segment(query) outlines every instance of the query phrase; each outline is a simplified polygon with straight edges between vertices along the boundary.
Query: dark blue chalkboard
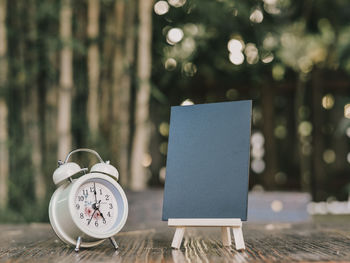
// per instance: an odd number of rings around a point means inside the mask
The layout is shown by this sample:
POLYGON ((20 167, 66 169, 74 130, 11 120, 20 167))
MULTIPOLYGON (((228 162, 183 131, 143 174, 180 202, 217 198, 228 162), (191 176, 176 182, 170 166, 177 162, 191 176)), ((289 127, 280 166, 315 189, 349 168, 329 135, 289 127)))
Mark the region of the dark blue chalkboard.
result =
POLYGON ((163 221, 172 218, 239 218, 247 221, 247 203, 249 170, 251 117, 252 101, 246 101, 230 102, 203 104, 188 106, 176 106, 171 108, 170 126, 163 207, 163 221))

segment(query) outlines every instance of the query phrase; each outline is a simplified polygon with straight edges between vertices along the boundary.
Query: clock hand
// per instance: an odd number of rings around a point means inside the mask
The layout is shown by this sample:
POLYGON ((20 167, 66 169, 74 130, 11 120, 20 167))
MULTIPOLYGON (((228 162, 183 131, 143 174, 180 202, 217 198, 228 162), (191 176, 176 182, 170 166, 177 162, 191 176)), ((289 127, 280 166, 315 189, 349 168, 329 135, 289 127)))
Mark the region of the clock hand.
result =
POLYGON ((97 211, 98 210, 100 214, 104 221, 106 221, 102 213, 99 209, 98 207, 97 211))
POLYGON ((95 203, 97 203, 97 198, 96 194, 97 196, 95 181, 94 184, 94 193, 95 199, 95 203))
POLYGON ((89 225, 94 215, 97 210, 98 209, 95 209, 89 221, 88 220, 88 225, 89 225))
MULTIPOLYGON (((97 210, 99 210, 99 206, 97 206, 97 202, 96 204, 95 202, 92 206, 92 207, 94 210, 94 211, 89 221, 88 222, 88 226, 92 220, 93 217, 97 210)), ((98 202, 98 204, 100 204, 101 200, 98 202)))
POLYGON ((97 210, 100 206, 101 200, 99 200, 99 202, 92 204, 92 208, 95 210, 97 210))
POLYGON ((103 213, 98 209, 100 208, 96 209, 100 212, 99 213, 103 219, 103 222, 106 223, 106 220, 104 216, 103 217, 103 213))

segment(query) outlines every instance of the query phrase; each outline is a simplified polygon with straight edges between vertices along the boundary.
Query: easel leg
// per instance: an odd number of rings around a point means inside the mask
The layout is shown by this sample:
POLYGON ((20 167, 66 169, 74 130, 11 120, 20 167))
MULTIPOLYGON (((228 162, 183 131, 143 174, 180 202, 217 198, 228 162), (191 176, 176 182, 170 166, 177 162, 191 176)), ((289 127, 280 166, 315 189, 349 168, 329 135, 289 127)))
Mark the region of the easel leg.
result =
POLYGON ((182 241, 185 230, 185 227, 177 227, 174 235, 171 247, 177 249, 179 249, 182 241))
POLYGON ((239 250, 245 250, 245 245, 243 237, 242 228, 243 227, 234 227, 233 230, 234 237, 235 241, 236 249, 239 250))
POLYGON ((230 227, 221 227, 222 234, 222 238, 223 246, 231 246, 231 240, 230 227))

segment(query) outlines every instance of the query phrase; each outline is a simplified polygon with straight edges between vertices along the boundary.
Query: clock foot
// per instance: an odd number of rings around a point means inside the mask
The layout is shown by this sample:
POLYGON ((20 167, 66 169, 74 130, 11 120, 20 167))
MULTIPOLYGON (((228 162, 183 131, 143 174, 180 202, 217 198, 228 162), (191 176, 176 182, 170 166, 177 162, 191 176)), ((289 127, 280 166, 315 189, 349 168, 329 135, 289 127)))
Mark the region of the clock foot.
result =
POLYGON ((80 247, 81 243, 81 239, 82 240, 80 236, 79 236, 77 240, 76 246, 75 249, 76 252, 79 252, 80 247))
POLYGON ((116 251, 118 248, 118 246, 114 238, 112 237, 109 238, 109 239, 111 243, 115 249, 116 251))

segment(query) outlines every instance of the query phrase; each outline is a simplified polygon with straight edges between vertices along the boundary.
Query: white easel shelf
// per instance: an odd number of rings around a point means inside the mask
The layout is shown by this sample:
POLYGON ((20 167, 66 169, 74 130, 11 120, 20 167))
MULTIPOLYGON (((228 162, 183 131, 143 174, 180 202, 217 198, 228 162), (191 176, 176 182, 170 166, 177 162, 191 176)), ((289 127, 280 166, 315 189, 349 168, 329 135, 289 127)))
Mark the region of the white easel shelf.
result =
POLYGON ((171 247, 177 249, 179 249, 182 242, 183 237, 186 227, 221 227, 222 231, 222 238, 224 246, 231 246, 231 239, 230 230, 232 227, 236 248, 238 250, 245 250, 245 245, 243 237, 242 227, 242 223, 241 219, 237 218, 219 218, 221 219, 213 218, 203 218, 198 219, 194 218, 193 219, 179 218, 168 218, 168 227, 176 227, 176 230, 173 239, 171 247))

